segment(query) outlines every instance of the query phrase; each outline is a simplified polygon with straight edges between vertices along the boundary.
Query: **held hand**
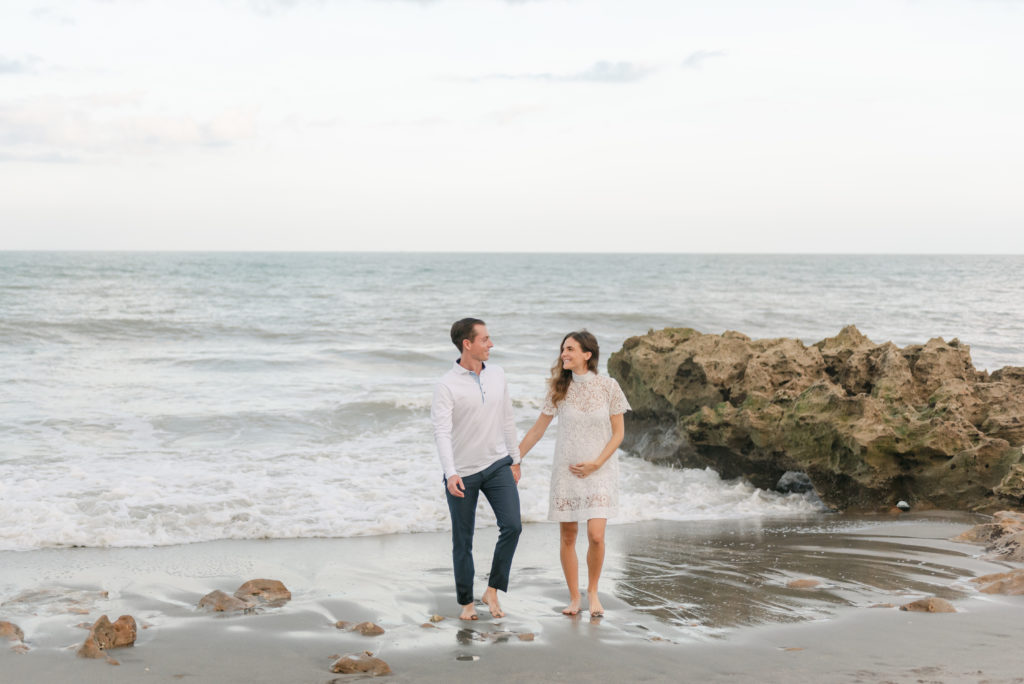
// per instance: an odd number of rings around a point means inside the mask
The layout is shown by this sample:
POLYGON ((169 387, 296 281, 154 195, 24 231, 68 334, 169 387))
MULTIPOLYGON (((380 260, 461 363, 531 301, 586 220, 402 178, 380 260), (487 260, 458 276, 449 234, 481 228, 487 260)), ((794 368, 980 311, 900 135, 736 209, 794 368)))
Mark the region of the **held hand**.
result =
POLYGON ((511 472, 517 485, 521 477, 521 468, 520 464, 510 465, 511 472))
POLYGON ((457 475, 454 475, 447 479, 447 487, 448 491, 453 497, 464 498, 465 496, 464 492, 465 488, 461 478, 457 475))
POLYGON ((592 474, 600 468, 600 465, 593 461, 588 461, 574 464, 569 466, 571 472, 578 477, 584 478, 592 474))

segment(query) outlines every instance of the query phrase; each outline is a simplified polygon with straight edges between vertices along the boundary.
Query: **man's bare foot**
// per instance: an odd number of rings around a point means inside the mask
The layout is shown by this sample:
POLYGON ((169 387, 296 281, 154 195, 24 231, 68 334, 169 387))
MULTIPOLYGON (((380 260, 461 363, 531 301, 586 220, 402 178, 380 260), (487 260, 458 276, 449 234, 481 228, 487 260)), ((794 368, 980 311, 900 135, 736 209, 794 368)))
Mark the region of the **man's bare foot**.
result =
POLYGON ((571 600, 569 605, 565 607, 561 612, 566 615, 573 616, 577 615, 580 611, 580 597, 578 596, 571 600))
POLYGON ((493 618, 498 618, 505 617, 505 614, 501 608, 498 600, 497 591, 492 587, 488 587, 481 599, 484 604, 488 606, 490 613, 493 618))
POLYGON ((478 620, 478 616, 474 604, 470 603, 462 606, 461 612, 458 619, 465 620, 478 620))
POLYGON ((588 598, 589 610, 592 617, 604 617, 604 612, 603 607, 598 597, 597 592, 592 592, 588 591, 588 598))

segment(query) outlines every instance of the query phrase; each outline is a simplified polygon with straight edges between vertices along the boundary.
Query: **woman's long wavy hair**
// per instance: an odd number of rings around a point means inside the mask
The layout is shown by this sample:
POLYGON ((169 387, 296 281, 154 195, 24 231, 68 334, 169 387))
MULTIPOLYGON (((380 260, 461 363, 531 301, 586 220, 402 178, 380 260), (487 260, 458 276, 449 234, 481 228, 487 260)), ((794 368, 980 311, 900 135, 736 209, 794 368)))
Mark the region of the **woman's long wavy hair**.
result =
POLYGON ((572 380, 572 370, 562 368, 561 353, 568 338, 574 339, 579 345, 582 351, 592 353, 586 365, 590 371, 596 373, 598 372, 599 346, 595 336, 586 330, 582 330, 568 333, 563 339, 559 349, 559 356, 552 368, 549 382, 552 403, 556 405, 565 398, 572 380))

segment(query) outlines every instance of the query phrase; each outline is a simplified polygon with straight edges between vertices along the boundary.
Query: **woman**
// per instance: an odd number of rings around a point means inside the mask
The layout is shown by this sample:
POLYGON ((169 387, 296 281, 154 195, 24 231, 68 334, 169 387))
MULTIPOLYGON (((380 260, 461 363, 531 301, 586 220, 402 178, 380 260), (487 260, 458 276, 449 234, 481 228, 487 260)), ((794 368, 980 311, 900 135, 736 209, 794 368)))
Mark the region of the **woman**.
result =
POLYGON ((556 414, 559 419, 550 492, 548 519, 560 522, 560 558, 570 596, 570 603, 562 612, 567 615, 577 615, 580 609, 578 561, 575 548, 579 522, 586 521, 589 544, 587 554, 589 611, 594 618, 604 614, 598 595, 598 585, 605 555, 605 530, 607 519, 618 511, 618 464, 615 453, 624 436, 623 415, 630 407, 615 379, 597 375, 599 348, 596 338, 588 331, 570 332, 562 341, 560 357, 553 367, 548 392, 540 415, 520 444, 520 455, 524 457, 543 435, 556 414))

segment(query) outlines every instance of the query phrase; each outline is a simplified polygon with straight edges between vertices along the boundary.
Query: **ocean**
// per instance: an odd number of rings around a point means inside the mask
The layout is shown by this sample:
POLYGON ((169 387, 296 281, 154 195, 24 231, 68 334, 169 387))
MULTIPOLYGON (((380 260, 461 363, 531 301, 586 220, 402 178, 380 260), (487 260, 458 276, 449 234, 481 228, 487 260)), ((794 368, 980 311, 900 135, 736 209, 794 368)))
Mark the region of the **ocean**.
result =
MULTIPOLYGON (((520 436, 533 424, 543 400, 545 379, 566 331, 587 327, 601 342, 602 366, 629 336, 673 325, 713 333, 734 329, 754 337, 796 337, 811 344, 853 323, 873 341, 916 345, 936 336, 968 343, 979 369, 1024 364, 1024 291, 1019 284, 1024 256, 827 256, 331 253, 116 253, 0 252, 0 551, 69 546, 106 547, 166 545, 222 539, 342 537, 446 530, 449 523, 429 418, 432 385, 458 355, 447 336, 452 321, 468 315, 485 319, 496 345, 490 359, 507 370, 520 436)), ((620 523, 650 520, 695 520, 822 515, 822 507, 810 496, 760 491, 741 481, 723 481, 712 471, 665 468, 623 455, 620 523)), ((555 427, 529 455, 520 486, 525 521, 544 521, 555 427)), ((493 525, 488 508, 481 507, 479 525, 493 525)))

